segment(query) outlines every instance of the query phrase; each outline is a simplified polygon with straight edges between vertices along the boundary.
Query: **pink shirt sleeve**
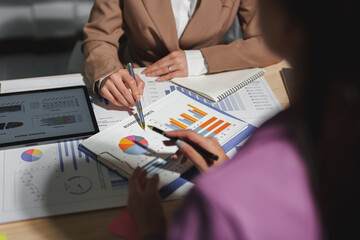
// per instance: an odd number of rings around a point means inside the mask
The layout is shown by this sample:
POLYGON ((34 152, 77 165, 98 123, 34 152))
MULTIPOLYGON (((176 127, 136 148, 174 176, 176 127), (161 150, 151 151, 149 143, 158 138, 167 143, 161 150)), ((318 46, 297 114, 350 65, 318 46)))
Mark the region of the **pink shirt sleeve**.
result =
POLYGON ((236 225, 229 224, 227 217, 219 208, 210 201, 207 201, 207 197, 197 188, 195 186, 186 199, 182 207, 174 217, 169 234, 169 239, 174 240, 178 239, 194 240, 204 239, 208 240, 223 239, 241 239, 233 229, 236 225))
POLYGON ((195 185, 175 215, 168 231, 168 239, 175 240, 180 239, 193 240, 204 239, 208 240, 223 239, 229 240, 236 239, 259 240, 263 239, 278 240, 286 239, 297 240, 311 240, 320 239, 321 233, 316 208, 307 174, 307 170, 302 156, 299 152, 291 134, 289 121, 284 113, 280 114, 259 128, 233 159, 197 177, 195 185))
POLYGON ((216 239, 273 239, 312 240, 319 239, 319 226, 315 204, 304 161, 292 138, 288 120, 281 115, 263 125, 243 147, 235 157, 222 165, 207 172, 197 178, 194 187, 176 214, 169 230, 169 239, 205 239, 209 240, 216 239))

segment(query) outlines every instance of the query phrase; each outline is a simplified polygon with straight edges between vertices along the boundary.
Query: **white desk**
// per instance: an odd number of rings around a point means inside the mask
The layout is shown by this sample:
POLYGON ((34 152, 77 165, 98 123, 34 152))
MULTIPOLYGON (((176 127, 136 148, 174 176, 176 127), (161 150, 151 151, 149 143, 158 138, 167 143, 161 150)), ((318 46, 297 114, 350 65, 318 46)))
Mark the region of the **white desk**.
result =
MULTIPOLYGON (((5 233, 8 235, 8 239, 55 239, 121 239, 106 231, 106 228, 119 212, 121 208, 116 208, 112 209, 102 210, 83 213, 79 213, 53 217, 49 217, 6 224, 0 224, 0 233, 5 233)), ((287 63, 283 62, 266 68, 266 72, 265 77, 271 88, 275 94, 282 106, 285 107, 289 104, 285 89, 279 72, 282 67, 288 67, 287 63)), ((179 200, 170 201, 164 202, 165 212, 169 220, 181 201, 179 200)), ((71 75, 75 77, 80 75, 71 75)), ((56 77, 50 77, 55 79, 56 77)))

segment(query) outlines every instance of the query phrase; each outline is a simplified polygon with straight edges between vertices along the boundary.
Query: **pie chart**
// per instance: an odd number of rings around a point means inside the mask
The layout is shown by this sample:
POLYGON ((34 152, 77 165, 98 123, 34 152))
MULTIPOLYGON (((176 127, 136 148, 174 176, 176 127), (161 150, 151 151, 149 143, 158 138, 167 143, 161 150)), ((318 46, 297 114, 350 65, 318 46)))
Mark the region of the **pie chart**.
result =
POLYGON ((134 155, 139 155, 146 154, 148 151, 146 149, 148 146, 149 145, 147 140, 144 138, 139 136, 131 135, 121 139, 119 143, 119 147, 124 153, 134 155))
POLYGON ((30 162, 34 162, 40 159, 41 158, 43 153, 40 150, 36 149, 29 149, 22 153, 21 157, 23 161, 30 162))

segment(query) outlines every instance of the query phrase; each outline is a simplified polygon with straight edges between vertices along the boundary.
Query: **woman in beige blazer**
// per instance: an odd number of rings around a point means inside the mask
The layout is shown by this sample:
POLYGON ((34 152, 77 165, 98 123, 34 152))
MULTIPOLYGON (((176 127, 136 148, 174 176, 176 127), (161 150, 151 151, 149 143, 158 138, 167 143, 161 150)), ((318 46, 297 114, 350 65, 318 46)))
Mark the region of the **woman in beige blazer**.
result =
MULTIPOLYGON (((263 41, 258 24, 257 0, 190 0, 186 1, 176 0, 96 0, 89 21, 84 27, 85 40, 83 46, 85 61, 85 74, 96 91, 116 105, 131 106, 135 104, 134 99, 139 100, 145 83, 137 76, 135 82, 124 68, 127 62, 132 62, 135 67, 147 67, 143 73, 149 76, 159 76, 158 81, 170 80, 171 78, 189 76, 189 53, 183 50, 198 50, 206 68, 202 73, 213 73, 231 70, 265 66, 275 63, 278 59, 268 51, 263 41), (236 16, 238 16, 244 40, 237 40, 229 44, 221 44, 223 38, 233 23, 236 16), (188 12, 178 14, 175 4, 185 5, 189 1, 188 12), (181 16, 185 17, 185 23, 179 24, 181 16), (119 39, 124 36, 128 39, 119 43, 119 39)), ((185 7, 179 5, 179 9, 185 7)))

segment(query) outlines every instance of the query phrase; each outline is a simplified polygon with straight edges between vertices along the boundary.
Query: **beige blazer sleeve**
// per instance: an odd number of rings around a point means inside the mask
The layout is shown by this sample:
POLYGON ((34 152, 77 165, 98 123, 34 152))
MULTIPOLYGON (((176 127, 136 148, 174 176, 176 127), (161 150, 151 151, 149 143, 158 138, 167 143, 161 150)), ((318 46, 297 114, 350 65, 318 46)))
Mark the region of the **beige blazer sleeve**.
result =
POLYGON ((242 0, 239 5, 237 14, 243 34, 243 40, 237 40, 229 44, 224 44, 201 48, 202 53, 209 67, 209 73, 221 72, 230 70, 243 69, 253 67, 262 67, 273 64, 280 61, 280 59, 271 53, 266 46, 261 35, 259 23, 259 16, 257 2, 256 0, 242 0))
POLYGON ((124 34, 123 18, 121 9, 119 6, 119 0, 96 0, 91 12, 89 23, 84 26, 85 39, 83 45, 83 52, 85 60, 85 74, 89 80, 91 85, 94 86, 94 82, 118 70, 123 68, 118 56, 119 42, 120 37, 124 34))
POLYGON ((122 68, 126 62, 131 61, 135 67, 142 66, 147 66, 167 55, 171 52, 179 50, 201 50, 209 68, 210 73, 254 67, 260 67, 272 64, 279 60, 268 51, 262 39, 258 19, 257 0, 199 0, 197 8, 192 18, 185 29, 183 34, 179 40, 170 0, 96 0, 89 21, 84 27, 85 39, 83 49, 85 60, 85 73, 90 82, 94 87, 94 82, 122 68), (239 40, 227 45, 218 45, 221 41, 233 22, 237 14, 242 28, 244 40, 239 40), (119 47, 119 38, 126 32, 128 40, 119 47))

